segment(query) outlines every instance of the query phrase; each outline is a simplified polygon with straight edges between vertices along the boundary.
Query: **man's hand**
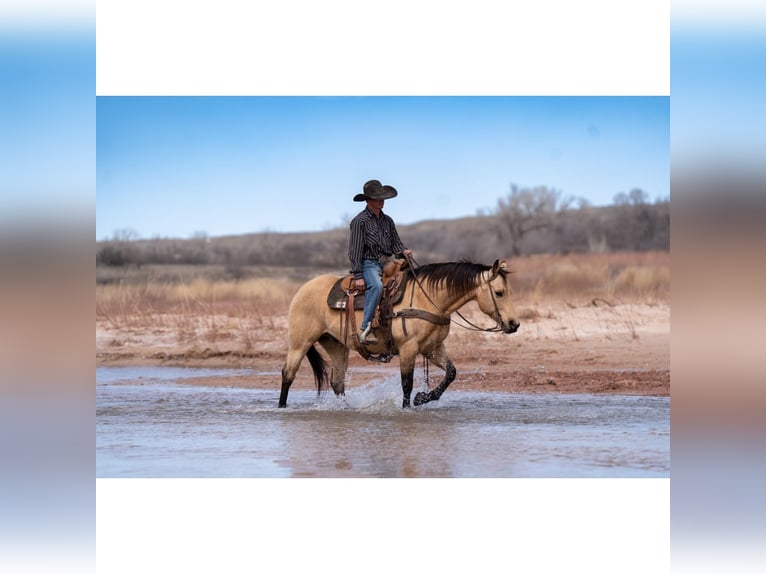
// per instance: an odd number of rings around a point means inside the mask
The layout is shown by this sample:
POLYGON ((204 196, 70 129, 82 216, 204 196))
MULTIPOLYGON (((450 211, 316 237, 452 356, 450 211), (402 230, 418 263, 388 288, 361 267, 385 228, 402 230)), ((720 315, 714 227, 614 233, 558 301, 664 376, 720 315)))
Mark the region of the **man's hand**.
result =
POLYGON ((358 291, 359 290, 363 290, 365 287, 365 282, 363 278, 361 278, 355 280, 355 285, 358 291))

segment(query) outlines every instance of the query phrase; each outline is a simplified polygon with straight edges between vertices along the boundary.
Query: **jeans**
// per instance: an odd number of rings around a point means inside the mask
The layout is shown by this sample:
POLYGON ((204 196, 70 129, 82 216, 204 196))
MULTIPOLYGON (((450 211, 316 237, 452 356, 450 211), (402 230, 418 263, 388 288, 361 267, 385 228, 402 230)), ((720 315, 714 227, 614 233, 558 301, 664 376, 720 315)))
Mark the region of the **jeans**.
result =
POLYGON ((377 261, 365 259, 362 263, 362 271, 366 286, 363 320, 361 326, 361 330, 365 329, 374 316, 375 309, 379 301, 382 291, 382 281, 383 265, 377 261))

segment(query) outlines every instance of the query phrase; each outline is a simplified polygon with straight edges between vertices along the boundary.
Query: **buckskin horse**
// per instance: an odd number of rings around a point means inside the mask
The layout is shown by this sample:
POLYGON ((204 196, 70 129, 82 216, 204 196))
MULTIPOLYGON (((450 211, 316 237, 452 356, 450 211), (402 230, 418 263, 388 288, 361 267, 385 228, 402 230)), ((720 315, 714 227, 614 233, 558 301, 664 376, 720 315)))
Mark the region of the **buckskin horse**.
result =
MULTIPOLYGON (((390 347, 384 348, 382 341, 366 346, 366 353, 384 353, 391 350, 399 356, 404 409, 410 406, 416 357, 422 355, 442 369, 445 374, 440 384, 428 392, 418 392, 413 400, 416 406, 438 399, 455 378, 457 372, 445 349, 444 342, 450 331, 451 321, 450 316, 470 301, 476 301, 480 310, 496 321, 496 326, 485 331, 501 331, 507 334, 515 333, 520 326, 512 299, 508 278, 508 262, 497 259, 492 266, 464 261, 428 264, 406 271, 402 286, 404 298, 392 307, 393 312, 385 319, 390 319, 390 347)), ((332 363, 330 383, 336 395, 343 395, 350 348, 355 348, 354 333, 344 322, 346 312, 331 308, 327 303, 328 293, 339 278, 332 275, 322 275, 309 280, 296 293, 289 307, 288 322, 288 351, 283 369, 279 407, 286 407, 289 390, 304 357, 308 358, 313 372, 318 393, 322 391, 328 379, 328 364, 316 346, 317 342, 325 350, 332 363)), ((360 322, 362 312, 357 310, 351 324, 360 322)))

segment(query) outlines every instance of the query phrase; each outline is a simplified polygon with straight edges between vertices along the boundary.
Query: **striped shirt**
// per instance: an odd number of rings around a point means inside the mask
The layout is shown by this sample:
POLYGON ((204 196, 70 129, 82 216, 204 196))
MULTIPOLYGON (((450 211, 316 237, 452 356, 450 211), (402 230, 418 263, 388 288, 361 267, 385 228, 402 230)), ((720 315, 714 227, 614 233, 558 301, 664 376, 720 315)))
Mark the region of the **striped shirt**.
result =
POLYGON ((351 265, 351 272, 357 278, 362 278, 362 260, 367 259, 377 260, 382 256, 388 256, 401 252, 406 249, 399 237, 393 219, 381 211, 380 218, 376 218, 369 208, 365 208, 350 222, 349 258, 351 265))

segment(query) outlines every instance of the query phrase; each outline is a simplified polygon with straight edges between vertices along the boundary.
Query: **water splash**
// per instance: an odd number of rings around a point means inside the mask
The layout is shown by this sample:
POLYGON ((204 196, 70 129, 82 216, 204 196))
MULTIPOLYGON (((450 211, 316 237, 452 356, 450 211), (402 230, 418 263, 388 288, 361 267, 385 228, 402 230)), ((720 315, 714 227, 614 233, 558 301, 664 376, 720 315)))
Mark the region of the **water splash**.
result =
POLYGON ((372 379, 367 383, 358 387, 347 388, 345 396, 338 397, 331 392, 320 394, 315 407, 320 410, 350 410, 372 412, 388 413, 401 410, 402 393, 399 375, 395 374, 381 379, 372 379))

